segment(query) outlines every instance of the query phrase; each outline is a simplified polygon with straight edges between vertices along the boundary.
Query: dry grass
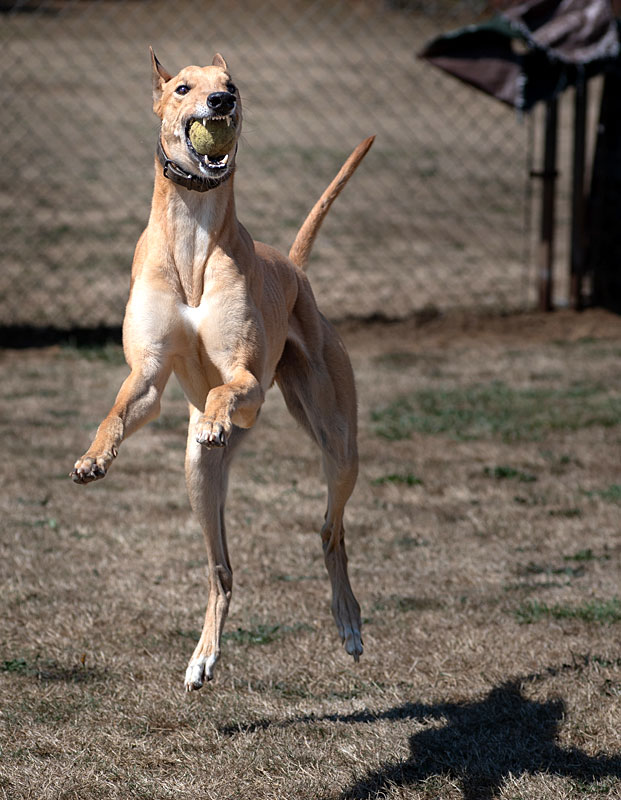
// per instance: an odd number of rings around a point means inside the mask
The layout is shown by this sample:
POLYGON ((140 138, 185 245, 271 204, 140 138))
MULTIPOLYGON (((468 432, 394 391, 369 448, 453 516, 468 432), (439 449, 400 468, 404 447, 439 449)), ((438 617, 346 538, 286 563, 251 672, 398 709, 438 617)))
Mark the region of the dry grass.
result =
MULTIPOLYGON (((66 475, 111 402, 125 370, 116 347, 3 352, 0 406, 3 445, 1 510, 0 798, 155 798, 323 798, 561 799, 621 796, 621 648, 619 642, 620 420, 571 417, 577 424, 537 429, 537 436, 507 436, 495 429, 462 436, 454 425, 433 433, 411 426, 403 438, 388 440, 376 434, 371 414, 414 392, 445 393, 457 405, 471 387, 505 385, 518 397, 537 389, 541 407, 566 400, 568 420, 577 386, 614 415, 620 396, 621 321, 594 311, 578 316, 435 320, 427 324, 344 329, 359 380, 362 472, 347 517, 351 575, 365 616, 365 655, 357 667, 341 651, 329 612, 329 591, 318 534, 325 501, 317 455, 289 419, 276 389, 235 468, 228 517, 236 584, 217 682, 192 697, 182 693, 182 676, 204 611, 205 565, 200 532, 188 509, 183 481, 185 403, 176 385, 169 388, 161 419, 128 442, 108 479, 85 489, 72 485, 66 475)), ((510 405, 505 414, 515 430, 526 430, 531 406, 510 405)))

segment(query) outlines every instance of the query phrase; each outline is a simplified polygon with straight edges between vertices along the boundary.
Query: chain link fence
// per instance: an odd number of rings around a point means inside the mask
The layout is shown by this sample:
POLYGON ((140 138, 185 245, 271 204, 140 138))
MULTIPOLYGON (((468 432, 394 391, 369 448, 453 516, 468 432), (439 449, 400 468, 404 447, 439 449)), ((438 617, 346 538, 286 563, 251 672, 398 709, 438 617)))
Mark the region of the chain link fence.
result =
POLYGON ((128 291, 132 250, 149 214, 157 120, 152 113, 149 43, 171 74, 190 63, 209 64, 215 51, 222 52, 241 91, 245 119, 236 180, 238 215, 254 236, 287 251, 306 213, 353 147, 369 134, 376 134, 376 143, 324 224, 309 267, 317 299, 329 318, 403 317, 429 309, 472 308, 516 309, 532 306, 535 287, 530 266, 528 161, 532 148, 532 122, 416 59, 416 54, 431 37, 477 19, 484 6, 475 2, 417 2, 378 0, 235 0, 206 2, 145 0, 18 0, 0 3, 0 326, 111 327, 121 322, 128 291))

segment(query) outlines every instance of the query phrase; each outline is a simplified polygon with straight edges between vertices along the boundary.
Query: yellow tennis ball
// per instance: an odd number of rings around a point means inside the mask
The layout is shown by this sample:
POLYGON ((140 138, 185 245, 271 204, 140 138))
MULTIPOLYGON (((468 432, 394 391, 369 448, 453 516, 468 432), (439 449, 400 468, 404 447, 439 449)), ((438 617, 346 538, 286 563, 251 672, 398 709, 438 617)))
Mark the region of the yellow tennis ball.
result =
POLYGON ((234 145, 236 136, 234 126, 228 119, 212 120, 207 120, 206 125, 201 121, 195 120, 190 127, 189 132, 189 136, 193 147, 200 155, 217 156, 224 155, 230 151, 234 145))

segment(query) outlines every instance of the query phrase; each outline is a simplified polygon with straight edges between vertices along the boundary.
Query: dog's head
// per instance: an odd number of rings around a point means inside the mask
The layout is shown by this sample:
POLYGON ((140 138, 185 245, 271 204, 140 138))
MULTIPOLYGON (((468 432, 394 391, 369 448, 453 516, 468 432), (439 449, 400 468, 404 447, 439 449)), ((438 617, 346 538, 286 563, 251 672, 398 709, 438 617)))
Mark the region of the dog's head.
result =
POLYGON ((168 158, 190 173, 209 178, 223 179, 233 171, 238 138, 241 131, 241 107, 239 93, 232 81, 226 63, 220 54, 216 54, 211 65, 206 67, 188 66, 172 77, 162 66, 151 49, 153 77, 153 110, 162 119, 161 132, 161 141, 168 158), (226 120, 234 133, 226 147, 226 152, 211 156, 199 154, 192 143, 189 131, 194 122, 198 121, 206 125, 215 120, 226 120))

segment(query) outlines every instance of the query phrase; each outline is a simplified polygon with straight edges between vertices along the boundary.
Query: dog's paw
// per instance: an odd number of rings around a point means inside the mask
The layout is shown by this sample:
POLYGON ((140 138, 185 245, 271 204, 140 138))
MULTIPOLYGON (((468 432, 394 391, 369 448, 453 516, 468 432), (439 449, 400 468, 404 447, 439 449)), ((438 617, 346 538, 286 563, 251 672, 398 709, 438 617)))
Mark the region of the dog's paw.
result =
POLYGON ((345 649, 348 654, 352 656, 355 662, 358 662, 363 652, 363 644, 359 628, 357 629, 346 627, 341 638, 344 643, 345 649))
POLYGON ((186 692, 196 691, 201 689, 204 683, 212 680, 216 657, 212 655, 208 657, 202 656, 191 660, 186 670, 184 685, 186 692))
POLYGON ((358 662, 363 652, 363 643, 361 635, 360 607, 354 597, 346 599, 333 610, 334 617, 341 640, 343 642, 346 652, 353 657, 355 662, 358 662))
POLYGON ((200 444, 208 448, 222 447, 226 446, 231 430, 231 425, 227 426, 214 420, 208 420, 202 417, 196 428, 196 441, 200 444))
POLYGON ((76 462, 73 469, 69 475, 73 481, 79 484, 86 484, 104 478, 113 459, 117 453, 95 457, 84 456, 76 462))

